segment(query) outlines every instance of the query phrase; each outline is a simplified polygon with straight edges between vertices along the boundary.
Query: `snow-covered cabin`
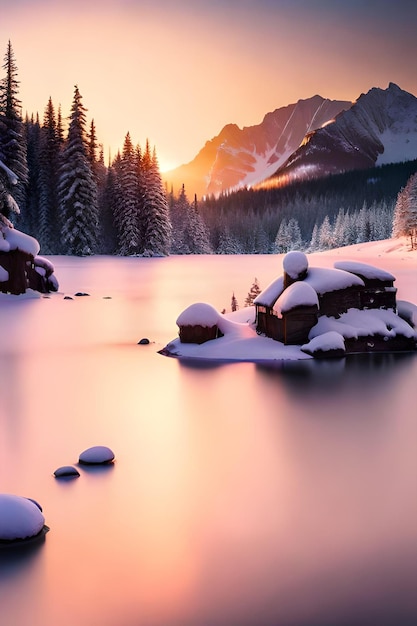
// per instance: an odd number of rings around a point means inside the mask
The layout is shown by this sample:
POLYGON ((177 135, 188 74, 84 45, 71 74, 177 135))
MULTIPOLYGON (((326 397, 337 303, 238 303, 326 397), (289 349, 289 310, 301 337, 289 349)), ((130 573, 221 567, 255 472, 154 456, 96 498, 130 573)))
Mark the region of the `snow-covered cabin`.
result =
POLYGON ((23 294, 29 288, 45 293, 58 290, 58 283, 53 273, 55 268, 48 260, 38 256, 40 245, 36 239, 16 229, 7 217, 11 213, 19 214, 20 210, 9 190, 9 186, 17 184, 17 177, 0 159, 0 292, 16 295, 23 294))
POLYGON ((37 255, 40 249, 38 241, 34 238, 1 221, 0 226, 0 292, 16 295, 25 293, 28 288, 44 293, 58 290, 58 283, 54 274, 54 266, 50 261, 37 255))
POLYGON ((276 279, 255 299, 257 332, 287 344, 296 344, 304 342, 321 315, 337 318, 351 309, 361 310, 382 308, 396 310, 396 290, 393 285, 395 278, 392 274, 366 264, 351 262, 338 262, 334 268, 325 268, 309 267, 306 255, 300 251, 288 252, 284 258, 283 263, 284 274, 276 279))
POLYGON ((176 322, 179 328, 179 335, 181 343, 191 343, 200 344, 223 335, 218 326, 219 314, 214 307, 205 303, 194 303, 185 309, 179 316, 176 322))

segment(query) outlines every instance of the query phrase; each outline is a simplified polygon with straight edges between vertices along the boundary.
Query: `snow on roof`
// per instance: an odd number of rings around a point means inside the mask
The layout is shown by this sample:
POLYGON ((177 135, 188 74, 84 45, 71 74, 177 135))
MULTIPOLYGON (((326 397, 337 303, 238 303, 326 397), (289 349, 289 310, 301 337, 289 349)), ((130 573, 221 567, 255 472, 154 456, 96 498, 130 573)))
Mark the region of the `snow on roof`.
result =
POLYGON ((4 239, 2 235, 2 231, 0 228, 0 252, 7 252, 10 250, 10 246, 9 242, 4 239))
POLYGON ((8 242, 10 250, 18 249, 31 255, 35 257, 38 253, 40 249, 40 245, 36 239, 14 228, 6 227, 3 230, 4 239, 8 242))
POLYGON ((308 260, 306 254, 300 251, 289 251, 284 257, 283 262, 283 266, 284 270, 291 278, 296 279, 303 273, 307 271, 308 267, 308 260))
POLYGON ((34 259, 34 262, 35 266, 38 266, 50 272, 51 273, 53 273, 55 268, 54 267, 53 263, 48 259, 42 256, 37 255, 34 259))
MULTIPOLYGON (((309 285, 315 290, 317 294, 322 294, 346 288, 355 285, 364 286, 363 280, 354 274, 340 269, 309 267, 306 278, 302 281, 297 281, 309 285)), ((284 278, 281 276, 268 285, 254 300, 254 304, 272 307, 284 291, 284 278)))
POLYGON ((304 281, 313 287, 318 294, 321 295, 330 292, 347 288, 355 285, 360 286, 364 286, 364 281, 354 274, 341 269, 310 267, 307 276, 304 281))
POLYGON ((297 307, 304 306, 310 306, 319 305, 316 291, 308 283, 301 281, 297 281, 284 290, 276 302, 275 309, 279 317, 282 317, 282 314, 297 307))
POLYGON ((0 540, 4 540, 8 541, 32 537, 40 533, 43 528, 45 520, 43 515, 38 506, 31 500, 25 497, 8 494, 0 494, 0 508, 1 512, 0 519, 0 540))
POLYGON ((357 274, 365 278, 370 279, 375 279, 383 281, 394 281, 395 277, 390 273, 382 269, 364 263, 353 261, 338 261, 333 264, 335 268, 343 270, 357 274))
POLYGON ((273 305, 284 290, 284 281, 282 276, 281 276, 272 282, 254 299, 254 304, 272 307, 273 305))
POLYGON ((176 322, 178 326, 194 326, 199 325, 205 327, 211 327, 217 325, 219 320, 220 314, 214 307, 206 303, 194 303, 184 310, 178 317, 176 322))

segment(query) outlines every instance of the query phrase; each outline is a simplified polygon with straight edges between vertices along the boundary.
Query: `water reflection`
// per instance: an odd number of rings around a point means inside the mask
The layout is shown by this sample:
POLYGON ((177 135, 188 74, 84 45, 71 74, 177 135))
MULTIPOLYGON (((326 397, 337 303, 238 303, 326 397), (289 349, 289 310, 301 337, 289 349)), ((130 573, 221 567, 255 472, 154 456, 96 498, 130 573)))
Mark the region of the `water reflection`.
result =
POLYGON ((226 305, 232 292, 231 277, 245 289, 259 259, 242 259, 244 271, 225 259, 186 260, 63 260, 63 273, 56 271, 66 292, 87 291, 92 296, 68 302, 54 297, 20 307, 16 318, 0 308, 1 324, 8 328, 0 357, 0 470, 3 491, 29 494, 41 502, 50 531, 44 544, 21 556, 0 551, 0 621, 15 626, 93 626, 400 626, 409 626, 417 622, 417 608, 413 586, 417 576, 417 460, 415 452, 417 429, 414 408, 417 355, 376 355, 328 361, 266 364, 208 362, 167 358, 157 353, 176 333, 175 316, 191 302, 201 299, 226 305), (115 451, 115 463, 105 467, 80 467, 80 477, 67 483, 54 479, 53 472, 59 465, 76 464, 81 451, 92 445, 108 445, 115 451), (143 335, 155 342, 143 348, 136 343, 143 335), (25 338, 19 336, 20 323, 25 323, 25 338))

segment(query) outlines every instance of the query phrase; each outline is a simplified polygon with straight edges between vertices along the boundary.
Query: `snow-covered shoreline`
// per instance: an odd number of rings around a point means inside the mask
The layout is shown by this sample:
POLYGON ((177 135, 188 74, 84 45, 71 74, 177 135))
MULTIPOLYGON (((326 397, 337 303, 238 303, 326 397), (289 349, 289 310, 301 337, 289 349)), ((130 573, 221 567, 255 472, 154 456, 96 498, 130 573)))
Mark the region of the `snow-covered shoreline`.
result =
MULTIPOLYGON (((179 337, 174 339, 160 352, 164 355, 182 359, 209 360, 232 362, 238 361, 261 362, 311 359, 310 349, 326 352, 336 351, 340 356, 342 338, 373 336, 382 333, 389 347, 389 339, 402 334, 407 337, 417 336, 410 326, 392 311, 358 311, 351 309, 336 322, 331 318, 320 318, 320 333, 312 332, 310 343, 302 345, 286 345, 268 337, 258 335, 255 324, 255 307, 246 307, 235 312, 217 316, 217 325, 222 336, 200 343, 183 343, 179 337)), ((398 269, 398 261, 410 270, 417 270, 417 251, 411 251, 405 238, 401 238, 354 245, 311 255, 313 263, 319 258, 330 261, 329 266, 341 264, 340 259, 349 260, 355 266, 365 261, 373 265, 380 259, 397 262, 392 264, 398 269)), ((198 323, 199 314, 205 321, 209 310, 211 322, 202 326, 216 324, 215 313, 211 306, 203 303, 194 303, 177 317, 177 325, 198 323)), ((417 323, 417 305, 413 302, 401 301, 401 307, 411 311, 411 320, 415 327, 417 323)), ((273 282, 264 292, 274 286, 273 282)), ((354 354, 362 352, 359 348, 354 354)), ((414 277, 417 283, 417 272, 414 277)))

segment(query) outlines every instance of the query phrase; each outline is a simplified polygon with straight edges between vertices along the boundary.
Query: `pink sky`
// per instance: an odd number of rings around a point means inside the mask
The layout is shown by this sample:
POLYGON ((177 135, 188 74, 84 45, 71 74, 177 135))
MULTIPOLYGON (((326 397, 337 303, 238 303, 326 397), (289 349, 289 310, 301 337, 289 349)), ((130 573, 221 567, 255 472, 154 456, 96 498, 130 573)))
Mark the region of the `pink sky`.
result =
POLYGON ((341 2, 337 0, 184 0, 103 0, 98 4, 90 0, 13 0, 0 0, 0 52, 6 53, 7 41, 11 40, 18 68, 23 112, 43 114, 49 95, 56 106, 61 103, 63 116, 69 114, 75 83, 79 87, 89 119, 94 118, 99 140, 113 156, 121 146, 128 130, 134 143, 144 144, 147 137, 156 147, 162 170, 191 161, 207 140, 218 134, 225 124, 232 122, 242 127, 260 123, 267 112, 315 94, 334 99, 355 99, 373 86, 386 88, 391 81, 417 96, 417 76, 414 65, 417 51, 415 28, 417 21, 417 3, 405 0, 394 3, 383 0, 341 2))

